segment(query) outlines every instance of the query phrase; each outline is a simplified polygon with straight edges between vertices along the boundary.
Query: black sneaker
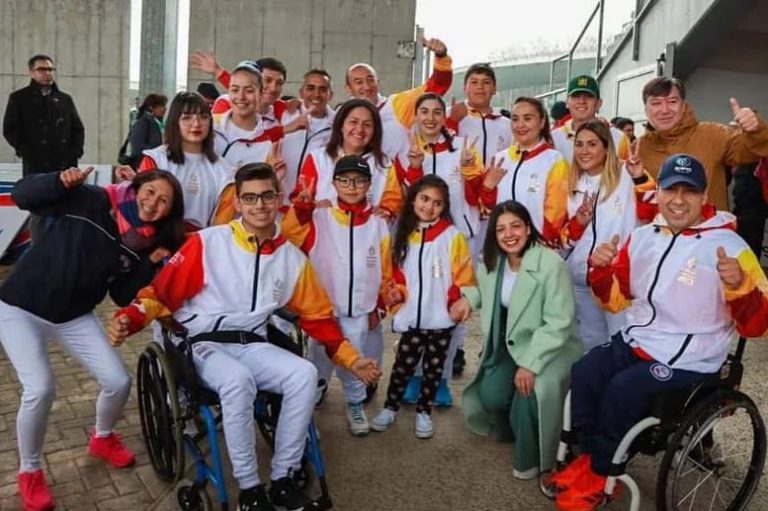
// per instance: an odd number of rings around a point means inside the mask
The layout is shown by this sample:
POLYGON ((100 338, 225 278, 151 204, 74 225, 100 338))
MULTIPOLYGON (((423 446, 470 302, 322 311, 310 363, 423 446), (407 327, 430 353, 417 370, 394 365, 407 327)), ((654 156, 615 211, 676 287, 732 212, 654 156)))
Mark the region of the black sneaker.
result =
POLYGON ((372 383, 374 384, 367 385, 366 388, 366 396, 363 401, 364 405, 368 403, 374 398, 378 388, 378 384, 376 383, 372 383))
POLYGON ((454 378, 460 377, 463 373, 464 368, 466 364, 465 357, 465 353, 463 349, 457 349, 455 357, 453 361, 452 374, 454 378))
POLYGON ((265 488, 263 484, 261 484, 253 488, 241 490, 239 496, 239 511, 277 511, 270 502, 265 488))
POLYGON ((286 476, 277 480, 272 481, 269 492, 270 499, 274 505, 286 508, 286 511, 303 511, 311 506, 312 502, 297 486, 294 478, 286 476))

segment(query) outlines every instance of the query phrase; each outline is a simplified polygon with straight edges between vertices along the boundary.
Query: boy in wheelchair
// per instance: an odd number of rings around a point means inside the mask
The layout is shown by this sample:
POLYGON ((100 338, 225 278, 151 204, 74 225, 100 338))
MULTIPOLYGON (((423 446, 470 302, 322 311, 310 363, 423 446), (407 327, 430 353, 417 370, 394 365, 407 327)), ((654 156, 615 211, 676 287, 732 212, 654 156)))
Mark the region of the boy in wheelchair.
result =
POLYGON ((366 383, 374 382, 381 374, 375 362, 361 357, 349 341, 344 339, 334 316, 332 305, 313 268, 303 253, 284 238, 276 227, 275 220, 282 199, 277 176, 267 163, 243 165, 236 173, 234 206, 242 218, 225 225, 207 228, 192 235, 147 288, 143 289, 132 304, 117 311, 108 329, 111 339, 120 340, 144 327, 153 319, 171 314, 188 330, 197 374, 202 383, 220 396, 224 433, 234 475, 240 486, 239 509, 251 511, 273 510, 272 504, 299 511, 312 503, 294 483, 291 472, 299 468, 314 407, 317 372, 310 362, 265 341, 267 320, 275 310, 284 307, 299 315, 299 326, 324 345, 330 358, 366 383), (269 496, 259 478, 257 468, 253 403, 259 390, 282 394, 282 404, 276 432, 269 496))
POLYGON ((584 451, 569 465, 551 478, 557 491, 556 503, 559 510, 592 510, 604 499, 603 490, 614 453, 623 437, 633 425, 648 414, 654 395, 687 387, 718 372, 726 357, 736 330, 744 337, 762 337, 768 329, 768 283, 757 259, 749 247, 735 232, 735 217, 729 213, 716 211, 706 200, 707 179, 703 165, 690 155, 678 154, 665 160, 658 176, 658 214, 651 224, 637 228, 620 249, 616 237, 609 243, 598 246, 592 253, 588 279, 595 296, 608 311, 627 309, 627 326, 613 336, 611 342, 593 349, 573 366, 571 388, 572 426, 584 451))

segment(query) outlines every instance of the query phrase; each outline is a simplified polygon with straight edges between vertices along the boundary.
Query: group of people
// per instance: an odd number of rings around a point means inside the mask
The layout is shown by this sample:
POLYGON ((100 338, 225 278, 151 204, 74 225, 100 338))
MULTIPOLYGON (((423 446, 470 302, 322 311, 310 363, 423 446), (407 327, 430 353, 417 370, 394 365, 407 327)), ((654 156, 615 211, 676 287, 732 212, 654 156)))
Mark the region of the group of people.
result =
POLYGON ((0 287, 0 340, 24 387, 17 422, 20 459, 19 491, 25 510, 45 510, 55 505, 41 468, 44 437, 54 389, 46 342, 56 338, 101 384, 88 452, 119 468, 130 466, 135 458, 113 430, 131 384, 116 347, 157 318, 171 315, 186 327, 199 379, 220 396, 225 438, 242 510, 305 509, 311 503, 290 474, 299 467, 319 389, 336 369, 341 382, 350 434, 360 436, 393 428, 407 393, 416 401, 413 434, 422 439, 434 436, 432 406, 452 403, 446 379, 461 362, 470 314, 479 310, 483 346, 476 374, 463 392, 462 407, 468 428, 478 434, 514 440, 513 475, 522 480, 544 477, 557 488, 556 504, 560 510, 592 509, 601 495, 611 456, 622 436, 647 410, 653 394, 685 386, 719 370, 734 334, 760 336, 768 330, 768 284, 753 251, 734 231, 734 216, 726 212, 724 167, 768 156, 768 126, 755 112, 731 99, 735 128, 697 121, 685 99, 685 86, 674 78, 656 77, 642 89, 649 127, 631 146, 627 133, 599 118, 600 88, 593 76, 576 76, 567 85, 569 118, 553 129, 543 103, 532 96, 516 98, 507 118, 490 105, 497 88, 494 69, 484 62, 469 67, 464 78, 465 100, 447 105, 443 98, 452 81, 452 63, 443 42, 433 39, 423 42, 435 55, 433 76, 414 89, 382 97, 375 69, 364 62, 351 65, 344 79, 349 100, 332 110, 333 81, 322 68, 305 72, 298 99, 281 99, 288 70, 277 58, 242 61, 229 72, 210 53, 194 52, 191 65, 212 74, 228 91, 211 104, 196 91, 176 94, 165 113, 164 97, 148 98, 139 121, 149 143, 135 167, 117 166, 118 183, 101 188, 85 184, 91 169, 77 169, 83 139, 68 141, 64 159, 47 152, 60 135, 41 132, 23 115, 25 100, 75 127, 76 110, 63 111, 50 57, 36 56, 29 61, 31 85, 11 95, 3 131, 24 162, 24 174, 12 194, 18 206, 34 214, 33 246, 0 287), (252 404, 260 389, 283 395, 268 490, 258 476, 252 404), (277 309, 288 308, 314 342, 308 361, 267 342, 267 321, 277 309), (553 473, 564 398, 571 387, 573 422, 584 452, 562 471, 553 473), (384 318, 399 338, 382 408, 369 420, 365 407, 381 374, 384 318), (105 330, 92 312, 108 292, 119 308, 105 330))

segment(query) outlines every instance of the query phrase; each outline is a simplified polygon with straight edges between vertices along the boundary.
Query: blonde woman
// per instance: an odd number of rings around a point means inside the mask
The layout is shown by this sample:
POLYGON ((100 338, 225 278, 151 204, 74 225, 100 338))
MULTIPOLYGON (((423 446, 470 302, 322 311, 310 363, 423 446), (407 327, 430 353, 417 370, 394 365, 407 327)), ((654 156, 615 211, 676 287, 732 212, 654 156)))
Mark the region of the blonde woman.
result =
POLYGON ((576 300, 576 311, 580 334, 586 351, 595 346, 608 342, 610 336, 623 326, 623 315, 606 312, 598 305, 591 293, 587 281, 587 260, 597 245, 608 242, 617 236, 619 245, 623 245, 630 233, 640 222, 649 220, 655 210, 643 201, 655 187, 655 182, 639 165, 631 164, 625 168, 617 156, 609 127, 600 120, 584 122, 577 130, 574 139, 574 153, 569 179, 568 220, 563 230, 562 240, 566 249, 565 258, 573 280, 576 300))

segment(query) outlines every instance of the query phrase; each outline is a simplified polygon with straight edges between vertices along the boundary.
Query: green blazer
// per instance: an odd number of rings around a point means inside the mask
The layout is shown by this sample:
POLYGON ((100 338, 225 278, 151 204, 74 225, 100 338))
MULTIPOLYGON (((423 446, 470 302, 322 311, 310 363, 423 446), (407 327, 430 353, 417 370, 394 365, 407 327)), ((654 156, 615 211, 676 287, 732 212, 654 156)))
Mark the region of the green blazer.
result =
POLYGON ((501 259, 493 272, 487 272, 484 264, 480 264, 477 272, 478 288, 462 290, 474 309, 481 308, 481 321, 484 343, 479 370, 475 378, 464 390, 462 404, 466 424, 470 430, 480 435, 504 437, 508 435, 499 429, 509 428, 509 424, 497 424, 493 415, 484 409, 478 398, 478 386, 484 372, 492 369, 493 361, 488 359, 489 343, 493 342, 492 333, 504 329, 507 351, 518 366, 524 367, 535 373, 535 391, 538 403, 541 471, 553 467, 561 428, 563 402, 569 386, 571 365, 582 355, 582 345, 575 335, 575 308, 572 281, 564 261, 556 252, 537 243, 529 248, 523 257, 509 303, 506 325, 494 325, 494 318, 497 324, 501 306, 496 297, 506 259, 501 259))

